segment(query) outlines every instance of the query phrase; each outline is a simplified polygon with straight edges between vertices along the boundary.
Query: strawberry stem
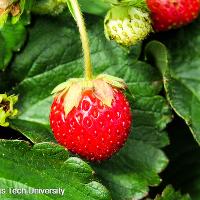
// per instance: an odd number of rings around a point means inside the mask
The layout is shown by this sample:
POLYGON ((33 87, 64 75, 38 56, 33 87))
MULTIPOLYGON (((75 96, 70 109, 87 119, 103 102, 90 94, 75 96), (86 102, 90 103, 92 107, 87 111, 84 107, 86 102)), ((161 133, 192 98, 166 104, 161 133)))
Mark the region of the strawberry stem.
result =
POLYGON ((85 77, 87 80, 91 80, 92 78, 92 68, 90 52, 89 42, 88 37, 84 20, 80 7, 77 0, 69 0, 71 4, 71 8, 73 9, 73 13, 76 20, 77 25, 79 29, 81 41, 82 43, 83 52, 84 56, 85 73, 85 77))

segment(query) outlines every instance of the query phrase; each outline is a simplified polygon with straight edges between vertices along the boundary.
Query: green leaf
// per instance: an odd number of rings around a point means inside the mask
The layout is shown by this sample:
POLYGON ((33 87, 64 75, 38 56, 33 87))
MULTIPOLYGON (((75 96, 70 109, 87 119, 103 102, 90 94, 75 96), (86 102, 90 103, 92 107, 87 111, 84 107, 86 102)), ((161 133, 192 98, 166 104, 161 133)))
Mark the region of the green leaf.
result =
POLYGON ((0 28, 0 70, 2 70, 6 68, 12 58, 13 52, 19 52, 25 40, 26 36, 26 31, 24 26, 22 23, 18 23, 14 25, 10 24, 12 23, 7 22, 1 30, 0 28))
POLYGON ((155 198, 155 200, 190 200, 192 199, 188 196, 190 195, 183 195, 179 192, 176 192, 173 188, 172 186, 167 186, 163 192, 161 196, 160 195, 155 198))
POLYGON ((62 199, 75 200, 107 200, 111 199, 109 193, 104 186, 93 180, 93 171, 90 166, 77 157, 68 157, 68 152, 61 146, 51 143, 41 143, 37 144, 32 147, 28 143, 17 140, 12 141, 0 140, 0 152, 1 150, 0 159, 1 164, 0 171, 0 188, 5 188, 6 193, 1 195, 0 199, 13 199, 31 200, 35 199, 40 200, 62 199), (57 189, 59 188, 64 190, 64 195, 46 194, 21 194, 15 195, 9 193, 9 188, 24 188, 28 192, 34 189, 57 189))
MULTIPOLYGON (((90 37, 92 61, 95 74, 106 73, 124 78, 128 85, 129 89, 129 96, 133 111, 133 122, 132 133, 126 145, 119 154, 112 158, 111 160, 99 165, 94 166, 99 176, 111 191, 114 200, 129 199, 139 199, 145 196, 148 192, 148 186, 155 186, 159 184, 161 180, 158 174, 166 167, 168 161, 163 152, 159 149, 165 146, 169 143, 167 135, 163 130, 171 119, 171 114, 168 106, 164 98, 158 95, 162 87, 162 79, 157 70, 144 62, 137 61, 139 56, 140 50, 136 51, 135 55, 128 56, 126 51, 115 44, 106 40, 103 31, 103 20, 99 20, 92 17, 90 22, 90 17, 87 22, 90 37)), ((44 18, 40 17, 35 22, 34 26, 29 29, 29 39, 26 46, 22 52, 17 55, 9 71, 5 72, 17 85, 14 92, 20 94, 18 108, 20 113, 17 118, 11 121, 12 127, 20 131, 34 143, 45 141, 54 141, 52 134, 49 128, 49 117, 50 106, 53 100, 50 94, 53 89, 57 85, 72 77, 77 78, 83 76, 83 68, 82 49, 76 25, 71 25, 71 20, 68 21, 61 18, 44 18)), ((141 48, 138 44, 137 48, 141 48)))
POLYGON ((199 26, 200 18, 196 22, 191 25, 177 31, 172 32, 173 36, 169 35, 164 37, 163 41, 166 45, 168 49, 169 57, 169 65, 167 65, 167 49, 163 45, 156 42, 152 42, 148 45, 147 50, 152 55, 157 67, 161 69, 165 86, 166 93, 169 101, 175 112, 181 117, 182 117, 190 128, 193 135, 197 142, 200 144, 200 77, 200 36, 200 30, 199 26), (163 59, 159 63, 158 59, 163 59))
POLYGON ((105 0, 97 0, 99 1, 93 0, 78 0, 80 4, 81 8, 82 11, 87 13, 96 15, 104 17, 106 13, 111 7, 111 3, 109 1, 105 0))
POLYGON ((200 183, 200 163, 199 159, 200 155, 200 150, 199 146, 194 139, 190 133, 189 127, 185 123, 182 119, 175 118, 174 122, 169 126, 169 131, 171 134, 171 144, 165 149, 168 156, 170 160, 170 164, 163 174, 163 179, 165 180, 165 184, 174 184, 172 185, 183 193, 187 193, 191 195, 192 200, 200 200, 200 187, 199 189, 200 183))

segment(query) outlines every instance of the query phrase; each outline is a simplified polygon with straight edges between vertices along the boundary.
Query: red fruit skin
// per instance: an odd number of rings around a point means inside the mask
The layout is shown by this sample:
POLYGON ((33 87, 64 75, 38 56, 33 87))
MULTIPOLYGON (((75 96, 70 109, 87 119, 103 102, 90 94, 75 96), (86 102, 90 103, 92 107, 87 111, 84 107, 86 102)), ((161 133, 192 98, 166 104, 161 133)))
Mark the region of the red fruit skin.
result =
POLYGON ((155 31, 165 31, 174 28, 178 28, 184 25, 186 25, 193 21, 193 20, 197 18, 200 11, 200 1, 198 0, 147 0, 147 4, 151 12, 153 23, 153 24, 155 31))
POLYGON ((131 124, 131 110, 129 104, 124 95, 121 91, 114 89, 114 98, 112 102, 112 107, 104 106, 101 101, 94 96, 92 91, 87 91, 83 93, 82 98, 79 104, 78 108, 73 108, 73 110, 65 117, 64 109, 63 105, 63 101, 61 98, 60 102, 55 99, 51 107, 50 120, 51 127, 53 131, 55 137, 58 142, 72 152, 80 155, 88 160, 93 161, 101 161, 109 158, 115 153, 123 146, 127 139, 130 132, 131 124))

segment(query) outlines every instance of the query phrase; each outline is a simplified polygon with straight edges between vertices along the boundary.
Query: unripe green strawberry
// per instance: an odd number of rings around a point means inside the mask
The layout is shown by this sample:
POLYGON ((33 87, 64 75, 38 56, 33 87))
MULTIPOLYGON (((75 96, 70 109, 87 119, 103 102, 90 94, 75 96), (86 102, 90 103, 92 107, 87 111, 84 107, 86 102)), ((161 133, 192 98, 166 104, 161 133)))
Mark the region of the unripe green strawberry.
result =
POLYGON ((142 40, 146 38, 149 33, 152 32, 152 27, 150 17, 148 12, 131 6, 115 6, 108 12, 105 18, 104 25, 105 33, 106 37, 110 40, 114 40, 121 45, 125 46, 129 46, 133 45, 142 40))

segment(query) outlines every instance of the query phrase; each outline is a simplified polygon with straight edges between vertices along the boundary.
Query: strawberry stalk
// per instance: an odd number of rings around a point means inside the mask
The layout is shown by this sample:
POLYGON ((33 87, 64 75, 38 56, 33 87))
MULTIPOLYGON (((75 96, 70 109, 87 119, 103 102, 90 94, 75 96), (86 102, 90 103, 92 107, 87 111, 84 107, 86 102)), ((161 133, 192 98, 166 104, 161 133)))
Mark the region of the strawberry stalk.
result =
POLYGON ((83 16, 79 5, 77 0, 69 0, 71 5, 71 8, 70 8, 73 14, 80 32, 80 37, 82 44, 83 51, 84 57, 85 72, 85 76, 86 80, 91 80, 93 76, 92 73, 92 66, 91 61, 90 50, 88 36, 86 29, 86 28, 83 16))

